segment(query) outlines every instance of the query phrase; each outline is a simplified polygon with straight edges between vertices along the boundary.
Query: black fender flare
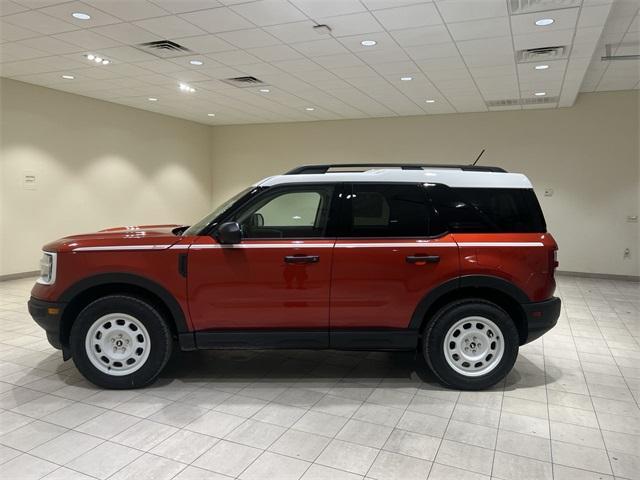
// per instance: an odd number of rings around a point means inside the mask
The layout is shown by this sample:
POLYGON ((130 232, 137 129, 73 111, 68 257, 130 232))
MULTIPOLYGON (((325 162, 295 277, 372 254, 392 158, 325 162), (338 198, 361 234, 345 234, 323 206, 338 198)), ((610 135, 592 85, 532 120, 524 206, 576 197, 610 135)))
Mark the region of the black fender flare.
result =
POLYGON ((487 275, 463 275, 449 280, 439 285, 427 293, 418 304, 411 318, 408 328, 410 329, 419 330, 425 318, 426 313, 436 301, 437 301, 444 295, 457 290, 470 287, 477 288, 486 288, 498 291, 510 297, 520 304, 528 303, 531 301, 524 291, 511 282, 499 277, 487 275))
POLYGON ((180 305, 170 292, 165 288, 156 282, 145 277, 139 275, 128 273, 104 273, 83 278, 70 287, 60 296, 59 301, 67 303, 72 301, 76 297, 89 289, 102 285, 115 284, 129 284, 143 289, 148 291, 160 299, 165 304, 172 316, 178 333, 183 333, 191 331, 188 327, 184 313, 180 305))

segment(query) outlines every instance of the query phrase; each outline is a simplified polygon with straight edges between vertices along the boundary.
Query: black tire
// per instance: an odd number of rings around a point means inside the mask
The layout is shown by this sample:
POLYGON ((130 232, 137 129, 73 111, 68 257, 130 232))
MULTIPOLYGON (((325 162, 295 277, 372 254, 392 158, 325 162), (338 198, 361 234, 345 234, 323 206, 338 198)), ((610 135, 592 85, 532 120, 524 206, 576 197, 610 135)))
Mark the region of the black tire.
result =
POLYGON ((144 387, 156 379, 166 364, 171 354, 173 343, 171 332, 166 322, 160 313, 150 304, 136 297, 124 295, 110 295, 98 299, 92 302, 81 311, 72 326, 70 337, 70 345, 72 357, 76 366, 86 379, 98 386, 109 389, 128 389, 144 387), (85 346, 87 336, 92 326, 100 318, 106 315, 115 313, 126 314, 134 318, 143 325, 149 336, 149 346, 148 355, 139 369, 129 374, 118 376, 106 373, 97 368, 89 358, 85 346))
POLYGON ((485 389, 494 385, 505 378, 512 368, 517 358, 519 347, 519 335, 514 322, 506 312, 496 304, 480 299, 465 299, 452 302, 441 308, 428 323, 423 334, 422 348, 425 359, 430 368, 439 381, 445 386, 462 390, 478 390, 485 389), (447 332, 458 322, 463 319, 472 316, 483 317, 491 321, 500 329, 504 346, 502 357, 492 369, 486 373, 479 376, 470 376, 455 370, 447 361, 444 350, 447 332))

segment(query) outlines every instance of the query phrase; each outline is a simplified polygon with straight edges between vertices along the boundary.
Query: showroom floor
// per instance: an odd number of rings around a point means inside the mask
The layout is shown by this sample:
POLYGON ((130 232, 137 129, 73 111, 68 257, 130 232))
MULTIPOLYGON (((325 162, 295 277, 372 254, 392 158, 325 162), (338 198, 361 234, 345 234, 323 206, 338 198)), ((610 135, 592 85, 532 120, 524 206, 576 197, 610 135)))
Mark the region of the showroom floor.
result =
POLYGON ((9 479, 33 478, 62 479, 98 478, 209 479, 403 479, 565 479, 640 478, 640 283, 560 277, 558 290, 565 306, 559 325, 542 339, 522 348, 516 367, 504 384, 486 392, 461 392, 441 389, 413 354, 362 353, 326 351, 252 351, 177 353, 160 379, 153 387, 136 391, 108 391, 97 389, 82 379, 71 362, 62 363, 61 355, 47 344, 42 330, 29 318, 25 307, 33 279, 0 282, 0 476, 9 479))

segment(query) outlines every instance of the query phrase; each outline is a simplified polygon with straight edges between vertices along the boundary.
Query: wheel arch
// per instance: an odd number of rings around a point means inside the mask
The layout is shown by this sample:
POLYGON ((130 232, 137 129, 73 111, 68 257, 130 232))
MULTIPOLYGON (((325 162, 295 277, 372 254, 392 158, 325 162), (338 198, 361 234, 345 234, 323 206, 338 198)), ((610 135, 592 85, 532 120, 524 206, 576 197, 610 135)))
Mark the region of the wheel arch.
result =
POLYGON ((60 331, 60 339, 64 350, 68 345, 70 332, 72 325, 80 311, 93 301, 104 296, 112 294, 130 294, 147 301, 159 310, 162 316, 166 319, 173 334, 177 335, 189 331, 185 315, 180 305, 167 289, 152 280, 138 275, 125 273, 106 273, 85 278, 68 288, 60 297, 60 301, 66 303, 61 320, 60 331))
POLYGON ((508 281, 499 277, 482 275, 468 275, 455 278, 441 284, 427 293, 422 299, 416 308, 410 321, 409 328, 422 332, 439 309, 450 302, 465 298, 479 298, 493 302, 505 310, 514 320, 519 334, 520 344, 524 344, 527 338, 528 330, 526 314, 521 304, 530 302, 529 298, 519 287, 508 281))

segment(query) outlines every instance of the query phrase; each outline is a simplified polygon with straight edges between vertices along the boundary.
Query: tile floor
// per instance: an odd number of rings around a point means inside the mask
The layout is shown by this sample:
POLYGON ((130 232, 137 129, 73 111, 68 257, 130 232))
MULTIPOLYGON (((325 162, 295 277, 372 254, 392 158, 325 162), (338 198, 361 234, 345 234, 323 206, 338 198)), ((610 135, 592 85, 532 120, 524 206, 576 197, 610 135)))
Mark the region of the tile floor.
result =
POLYGON ((25 306, 33 279, 0 282, 0 477, 8 479, 230 479, 381 479, 582 479, 640 478, 640 283, 560 277, 558 291, 565 303, 559 325, 545 337, 522 349, 515 369, 500 386, 485 392, 461 392, 442 389, 413 354, 293 351, 194 352, 176 354, 159 381, 148 389, 133 391, 103 391, 83 381, 71 362, 62 363, 61 355, 47 344, 43 333, 28 316, 25 306))

